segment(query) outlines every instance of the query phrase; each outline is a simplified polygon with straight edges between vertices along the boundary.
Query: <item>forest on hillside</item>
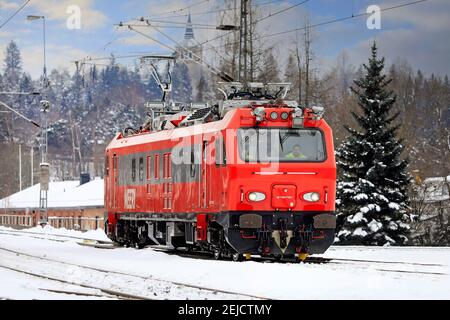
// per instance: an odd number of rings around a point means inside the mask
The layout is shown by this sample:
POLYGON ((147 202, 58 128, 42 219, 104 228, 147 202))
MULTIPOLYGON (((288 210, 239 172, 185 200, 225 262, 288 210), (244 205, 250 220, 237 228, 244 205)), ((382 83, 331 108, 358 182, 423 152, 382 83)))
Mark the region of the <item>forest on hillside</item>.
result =
MULTIPOLYGON (((145 120, 146 115, 145 102, 161 99, 161 93, 155 81, 141 70, 138 65, 132 68, 121 66, 112 56, 108 65, 104 67, 91 66, 73 74, 65 70, 52 70, 49 75, 50 86, 47 99, 51 102, 49 129, 49 148, 50 160, 56 163, 59 159, 64 165, 58 172, 57 178, 62 179, 76 178, 81 171, 91 170, 91 176, 102 175, 103 150, 110 139, 118 132, 127 127, 139 127, 145 120), (88 163, 95 165, 88 168, 88 163)), ((405 147, 404 157, 408 157, 410 162, 409 170, 411 174, 422 179, 435 176, 447 176, 450 171, 450 86, 448 76, 425 75, 402 59, 387 67, 387 76, 393 80, 388 86, 398 97, 393 111, 399 113, 396 123, 399 127, 399 135, 405 147)), ((345 52, 337 58, 333 67, 328 70, 319 70, 314 64, 314 59, 307 67, 297 56, 307 54, 294 49, 283 64, 275 59, 275 48, 271 47, 259 53, 261 67, 254 70, 254 81, 287 81, 293 84, 289 98, 298 100, 301 105, 320 105, 326 107, 326 119, 334 129, 336 146, 340 145, 347 135, 344 125, 357 126, 350 113, 357 108, 357 100, 350 88, 361 73, 361 67, 352 64, 345 52)), ((38 130, 12 113, 0 112, 0 142, 2 146, 1 161, 5 169, 0 174, 0 198, 19 190, 18 145, 23 144, 22 188, 31 184, 30 151, 34 147, 36 169, 39 162, 37 143, 38 130)), ((40 88, 41 79, 32 79, 22 68, 20 48, 12 41, 7 48, 0 76, 0 92, 31 92, 40 88)), ((202 74, 203 82, 190 79, 186 64, 182 62, 176 64, 172 73, 174 87, 172 99, 176 101, 190 102, 199 99, 191 95, 194 89, 191 83, 197 83, 199 87, 195 88, 204 98, 218 96, 216 89, 218 78, 202 74)), ((1 100, 32 119, 40 120, 40 97, 1 95, 1 100)))

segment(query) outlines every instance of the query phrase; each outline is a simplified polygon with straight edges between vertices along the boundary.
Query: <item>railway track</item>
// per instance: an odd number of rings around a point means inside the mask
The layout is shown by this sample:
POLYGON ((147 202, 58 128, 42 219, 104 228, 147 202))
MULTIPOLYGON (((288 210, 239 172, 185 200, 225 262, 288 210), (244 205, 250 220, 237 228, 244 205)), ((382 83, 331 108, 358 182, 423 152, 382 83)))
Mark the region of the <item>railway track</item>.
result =
MULTIPOLYGON (((359 268, 371 268, 376 271, 385 272, 411 274, 417 274, 441 276, 447 276, 450 275, 442 270, 446 268, 448 270, 449 267, 441 264, 393 261, 368 260, 364 259, 353 259, 326 257, 316 257, 314 256, 307 259, 304 263, 311 264, 354 265, 359 268), (385 268, 390 265, 393 268, 385 268), (416 270, 420 268, 427 270, 416 270)), ((106 249, 114 248, 112 242, 95 240, 96 239, 89 238, 61 235, 44 235, 40 233, 27 232, 16 230, 1 230, 0 234, 23 236, 27 236, 40 239, 61 242, 65 242, 69 240, 79 240, 85 242, 93 242, 93 244, 88 244, 78 243, 84 245, 101 249, 106 249), (111 247, 103 247, 103 245, 111 245, 111 247), (42 236, 37 238, 37 235, 42 236)), ((170 254, 175 254, 187 258, 207 260, 214 260, 210 253, 202 252, 196 252, 194 253, 182 250, 178 250, 159 248, 155 247, 152 249, 170 254)), ((252 261, 264 263, 269 263, 273 262, 280 263, 298 263, 298 261, 293 259, 287 260, 272 260, 265 258, 253 257, 252 261)))
POLYGON ((76 271, 78 275, 87 274, 92 282, 98 279, 111 286, 118 288, 113 290, 109 288, 83 284, 91 288, 108 292, 112 295, 121 296, 129 299, 150 300, 175 298, 182 299, 192 298, 197 299, 209 299, 207 298, 234 300, 250 299, 263 300, 270 300, 269 298, 237 292, 230 291, 165 280, 128 273, 108 270, 71 263, 34 255, 27 254, 1 247, 2 258, 0 263, 0 267, 13 269, 20 272, 57 281, 65 282, 76 285, 80 285, 80 281, 74 281, 66 280, 51 274, 49 266, 62 268, 62 274, 68 270, 72 272, 76 271), (18 263, 13 261, 13 266, 5 265, 5 253, 17 259, 16 257, 25 257, 27 262, 18 263), (147 292, 151 295, 144 295, 126 292, 122 290, 129 290, 141 292, 147 292), (30 266, 36 267, 42 265, 42 272, 32 271, 29 270, 30 266), (122 284, 126 284, 125 289, 122 284))
MULTIPOLYGON (((303 263, 308 264, 320 264, 342 265, 342 266, 351 265, 360 268, 372 269, 376 271, 392 273, 417 274, 439 276, 449 276, 449 274, 442 271, 442 269, 449 269, 449 266, 438 264, 419 263, 411 262, 385 261, 374 260, 354 259, 333 258, 315 257, 310 257, 303 263), (389 265, 394 267, 391 269, 384 269, 380 266, 389 266, 389 265), (432 269, 434 270, 414 270, 418 268, 423 268, 432 269), (399 267, 405 267, 406 269, 399 269, 399 267)), ((165 252, 168 254, 173 254, 188 258, 208 260, 215 260, 211 254, 200 252, 196 254, 178 250, 174 250, 156 249, 159 251, 165 252)), ((258 257, 252 257, 251 261, 263 263, 299 263, 299 261, 295 259, 276 260, 258 257)))

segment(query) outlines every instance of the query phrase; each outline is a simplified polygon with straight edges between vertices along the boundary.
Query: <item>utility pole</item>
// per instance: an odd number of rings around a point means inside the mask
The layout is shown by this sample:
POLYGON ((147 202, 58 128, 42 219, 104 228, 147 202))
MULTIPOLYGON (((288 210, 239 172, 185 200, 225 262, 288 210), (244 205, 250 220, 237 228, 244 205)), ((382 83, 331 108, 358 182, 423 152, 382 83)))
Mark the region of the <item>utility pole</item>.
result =
MULTIPOLYGON (((41 155, 40 174, 40 216, 41 214, 40 224, 43 226, 48 223, 48 194, 50 178, 50 166, 47 159, 48 151, 48 113, 50 108, 50 104, 47 100, 43 100, 40 102, 41 108, 41 112, 42 132, 39 147, 41 155)), ((42 19, 43 35, 43 94, 46 93, 49 85, 47 76, 46 55, 46 23, 45 16, 35 15, 28 15, 26 20, 33 21, 42 19)))
MULTIPOLYGON (((40 170, 40 224, 44 227, 48 222, 48 194, 50 179, 50 165, 47 161, 48 147, 48 115, 50 104, 47 100, 41 100, 41 108, 42 130, 39 148, 40 148, 41 157, 40 170)), ((46 81, 45 77, 43 81, 46 81)))
POLYGON ((254 51, 253 53, 254 47, 253 42, 254 28, 255 28, 253 20, 253 12, 252 7, 251 0, 249 0, 248 7, 250 8, 249 13, 249 25, 248 29, 249 39, 248 37, 249 47, 248 56, 250 60, 249 65, 249 78, 248 80, 253 83, 255 71, 254 68, 255 61, 254 60, 254 51))
POLYGON ((33 146, 31 146, 30 154, 31 156, 31 160, 30 158, 31 162, 31 188, 34 184, 34 150, 33 146))
POLYGON ((19 190, 22 191, 22 146, 23 145, 19 144, 19 190))
POLYGON ((239 81, 246 85, 248 80, 248 6, 249 0, 241 0, 241 5, 240 28, 240 44, 239 67, 239 81))
POLYGON ((309 18, 308 18, 305 23, 304 41, 305 53, 305 106, 309 108, 310 100, 310 64, 312 59, 311 58, 311 34, 309 18))

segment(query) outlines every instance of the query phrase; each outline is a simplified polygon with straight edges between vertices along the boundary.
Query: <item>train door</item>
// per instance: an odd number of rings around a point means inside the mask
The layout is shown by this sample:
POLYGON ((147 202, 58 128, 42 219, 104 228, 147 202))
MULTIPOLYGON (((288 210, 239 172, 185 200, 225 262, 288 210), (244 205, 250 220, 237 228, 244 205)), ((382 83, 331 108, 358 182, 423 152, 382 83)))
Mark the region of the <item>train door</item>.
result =
POLYGON ((202 208, 206 208, 208 207, 209 197, 209 188, 210 178, 209 176, 210 172, 208 164, 208 145, 209 145, 208 141, 203 141, 202 148, 201 174, 201 206, 202 208))
POLYGON ((215 160, 212 166, 213 173, 211 178, 214 183, 214 192, 211 193, 214 203, 214 205, 217 210, 221 210, 222 199, 223 193, 223 171, 224 157, 224 153, 223 136, 219 135, 215 137, 214 146, 214 152, 213 157, 215 160))
POLYGON ((146 178, 146 187, 147 201, 146 206, 147 204, 147 211, 152 211, 154 210, 152 194, 152 186, 151 182, 152 178, 152 156, 148 155, 146 159, 146 173, 147 171, 146 178))
POLYGON ((119 172, 118 167, 118 158, 116 154, 114 154, 112 159, 112 163, 113 171, 111 175, 111 179, 112 179, 111 187, 112 201, 113 201, 112 206, 115 210, 117 207, 117 203, 118 175, 119 172))
POLYGON ((173 193, 172 170, 172 164, 171 155, 172 154, 168 153, 163 155, 163 209, 166 210, 171 210, 172 208, 172 204, 173 198, 172 193, 173 193))
POLYGON ((105 183, 104 187, 105 201, 104 206, 105 204, 105 208, 111 208, 112 205, 111 200, 111 187, 110 185, 112 172, 111 171, 111 166, 112 168, 110 155, 107 151, 105 157, 105 183))

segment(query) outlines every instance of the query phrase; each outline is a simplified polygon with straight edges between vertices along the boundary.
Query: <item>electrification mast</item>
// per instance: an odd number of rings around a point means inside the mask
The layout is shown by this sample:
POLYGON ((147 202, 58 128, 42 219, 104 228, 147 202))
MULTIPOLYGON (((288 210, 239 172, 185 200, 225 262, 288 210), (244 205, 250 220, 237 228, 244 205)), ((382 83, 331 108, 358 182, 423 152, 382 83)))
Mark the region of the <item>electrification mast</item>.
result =
POLYGON ((248 16, 249 0, 241 0, 241 4, 240 27, 240 37, 239 70, 239 81, 245 85, 247 84, 248 78, 248 26, 249 28, 248 21, 248 16))
POLYGON ((40 101, 42 130, 39 142, 39 147, 41 156, 40 173, 40 223, 43 226, 48 223, 48 194, 50 178, 50 165, 48 162, 48 114, 50 107, 49 101, 45 100, 49 82, 47 77, 46 54, 46 20, 45 16, 37 15, 28 15, 26 20, 33 21, 42 20, 43 24, 43 67, 42 88, 43 100, 40 101))

